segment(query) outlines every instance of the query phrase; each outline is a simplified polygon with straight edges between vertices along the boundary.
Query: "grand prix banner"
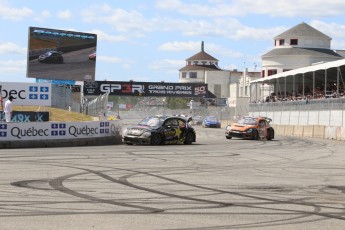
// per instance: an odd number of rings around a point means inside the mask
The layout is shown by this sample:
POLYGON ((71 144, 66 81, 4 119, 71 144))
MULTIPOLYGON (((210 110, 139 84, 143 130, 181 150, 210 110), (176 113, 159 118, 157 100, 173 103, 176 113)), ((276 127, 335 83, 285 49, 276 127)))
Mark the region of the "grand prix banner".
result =
POLYGON ((207 97, 207 84, 197 83, 171 83, 143 82, 132 82, 110 81, 96 81, 92 82, 84 82, 83 90, 84 96, 98 96, 105 93, 109 92, 109 95, 132 96, 154 96, 177 97, 207 97))
POLYGON ((0 123, 0 141, 10 141, 33 140, 41 140, 68 139, 70 140, 82 138, 91 138, 98 137, 115 136, 119 137, 122 126, 121 121, 92 121, 90 122, 46 122, 16 123, 12 122, 8 123, 0 123))
POLYGON ((51 84, 43 83, 26 83, 4 82, 0 82, 1 88, 0 92, 2 97, 3 97, 5 102, 9 96, 13 96, 14 100, 13 101, 13 106, 51 106, 51 84))

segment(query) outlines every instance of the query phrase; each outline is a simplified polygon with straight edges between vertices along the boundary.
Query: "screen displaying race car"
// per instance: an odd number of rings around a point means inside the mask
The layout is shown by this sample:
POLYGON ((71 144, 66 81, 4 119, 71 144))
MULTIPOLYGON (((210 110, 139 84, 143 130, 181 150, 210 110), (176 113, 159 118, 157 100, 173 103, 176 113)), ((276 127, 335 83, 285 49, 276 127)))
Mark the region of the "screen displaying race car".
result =
POLYGON ((60 80, 89 81, 95 81, 96 58, 97 36, 96 34, 87 33, 75 31, 60 30, 48 28, 33 27, 29 27, 28 55, 27 62, 27 77, 30 78, 60 80))
POLYGON ((39 56, 38 61, 42 63, 54 63, 61 64, 63 63, 63 59, 62 52, 53 51, 49 51, 39 56))
POLYGON ((266 117, 255 117, 245 116, 230 125, 227 126, 225 132, 225 136, 227 139, 231 139, 232 137, 236 137, 240 138, 257 140, 262 139, 270 140, 274 139, 274 131, 273 127, 270 126, 271 119, 266 117))
POLYGON ((194 129, 188 122, 185 118, 181 117, 173 116, 148 116, 136 125, 132 126, 126 128, 123 134, 123 142, 129 145, 136 144, 148 144, 152 145, 171 144, 191 144, 196 141, 196 133, 194 129))

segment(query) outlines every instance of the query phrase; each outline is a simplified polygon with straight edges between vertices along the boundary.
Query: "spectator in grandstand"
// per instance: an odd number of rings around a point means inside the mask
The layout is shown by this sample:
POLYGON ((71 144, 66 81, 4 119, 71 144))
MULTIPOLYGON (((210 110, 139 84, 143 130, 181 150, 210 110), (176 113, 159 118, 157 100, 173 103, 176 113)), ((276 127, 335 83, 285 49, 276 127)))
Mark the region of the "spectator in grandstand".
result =
POLYGON ((11 122, 12 110, 12 108, 13 98, 14 100, 13 96, 9 96, 8 100, 5 102, 4 111, 6 122, 11 122))

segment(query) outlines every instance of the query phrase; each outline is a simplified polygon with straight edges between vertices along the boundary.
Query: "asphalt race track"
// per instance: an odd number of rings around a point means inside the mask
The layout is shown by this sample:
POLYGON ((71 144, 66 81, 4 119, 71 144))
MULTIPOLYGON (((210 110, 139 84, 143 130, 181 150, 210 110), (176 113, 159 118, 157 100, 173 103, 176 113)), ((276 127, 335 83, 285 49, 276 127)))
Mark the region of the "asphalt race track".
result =
POLYGON ((197 127, 197 143, 189 145, 153 146, 130 146, 124 145, 88 147, 27 149, 0 149, 1 178, 0 187, 0 229, 101 229, 169 229, 173 230, 244 229, 331 229, 345 229, 345 144, 341 141, 279 137, 272 141, 251 141, 238 139, 226 140, 224 136, 224 129, 212 129, 197 127))

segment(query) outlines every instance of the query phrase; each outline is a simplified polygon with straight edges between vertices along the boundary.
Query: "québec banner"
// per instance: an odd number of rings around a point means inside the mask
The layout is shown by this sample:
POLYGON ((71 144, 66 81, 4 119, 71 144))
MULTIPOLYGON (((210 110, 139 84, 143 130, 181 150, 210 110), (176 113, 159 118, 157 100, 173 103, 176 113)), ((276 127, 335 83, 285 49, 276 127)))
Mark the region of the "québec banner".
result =
POLYGON ((98 96, 105 93, 109 92, 109 95, 132 96, 154 96, 177 97, 208 97, 207 93, 208 91, 207 84, 197 83, 168 83, 160 82, 162 83, 152 82, 132 82, 110 81, 98 81, 90 82, 84 81, 83 92, 85 96, 98 96))
POLYGON ((0 141, 10 141, 33 140, 43 140, 66 139, 91 138, 96 137, 115 136, 119 136, 121 129, 122 125, 121 121, 92 121, 88 122, 39 122, 13 123, 15 122, 6 123, 0 122, 0 141))
POLYGON ((13 106, 51 106, 51 84, 41 83, 26 83, 4 82, 0 82, 1 88, 0 92, 4 102, 6 101, 9 96, 13 96, 14 100, 13 101, 13 106))

